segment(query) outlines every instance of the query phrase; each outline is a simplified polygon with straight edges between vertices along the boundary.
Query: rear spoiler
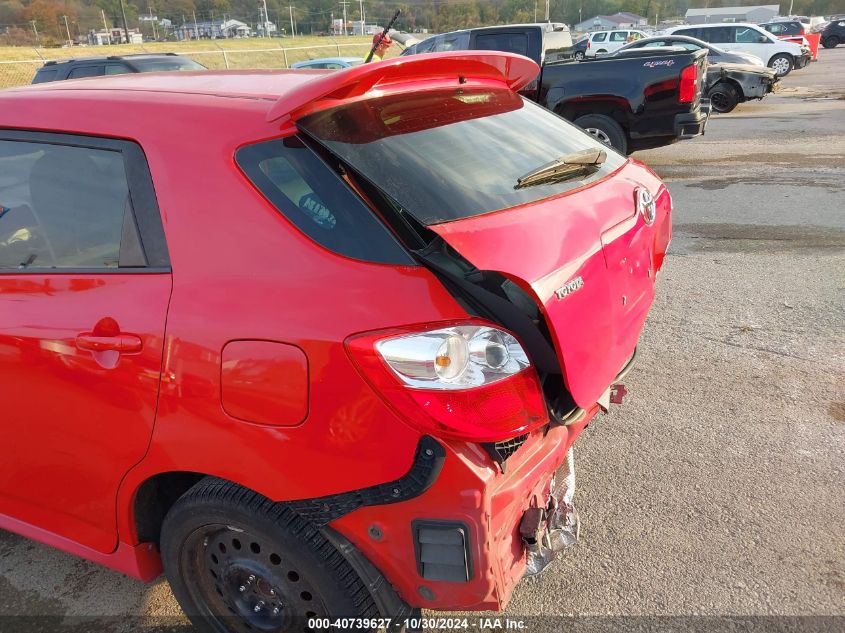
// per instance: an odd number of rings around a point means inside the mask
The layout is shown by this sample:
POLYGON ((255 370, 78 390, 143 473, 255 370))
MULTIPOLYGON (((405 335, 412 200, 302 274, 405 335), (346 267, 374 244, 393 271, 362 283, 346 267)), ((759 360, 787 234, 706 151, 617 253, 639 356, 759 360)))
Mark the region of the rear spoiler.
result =
POLYGON ((296 119, 321 109, 338 105, 371 94, 375 95, 389 89, 402 90, 403 85, 410 90, 466 85, 471 86, 497 86, 517 91, 538 77, 540 69, 537 63, 526 57, 510 53, 489 51, 479 52, 454 51, 450 52, 402 56, 375 63, 365 64, 318 76, 278 99, 267 114, 267 122, 283 119, 296 119))

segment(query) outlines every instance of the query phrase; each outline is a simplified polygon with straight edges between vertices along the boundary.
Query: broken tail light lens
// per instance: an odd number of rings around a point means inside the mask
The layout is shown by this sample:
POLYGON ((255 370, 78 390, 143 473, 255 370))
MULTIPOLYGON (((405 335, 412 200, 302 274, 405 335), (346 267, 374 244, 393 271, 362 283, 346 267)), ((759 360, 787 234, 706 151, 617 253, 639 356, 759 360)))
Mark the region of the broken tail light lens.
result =
POLYGON ((683 69, 680 76, 679 99, 679 103, 690 103, 694 102, 696 96, 698 80, 698 68, 695 63, 683 69))
POLYGON ((423 430, 439 436, 479 442, 496 441, 524 433, 547 422, 548 417, 538 377, 518 339, 505 330, 478 323, 450 325, 426 326, 369 333, 347 339, 346 346, 353 360, 376 391, 401 415, 423 430))

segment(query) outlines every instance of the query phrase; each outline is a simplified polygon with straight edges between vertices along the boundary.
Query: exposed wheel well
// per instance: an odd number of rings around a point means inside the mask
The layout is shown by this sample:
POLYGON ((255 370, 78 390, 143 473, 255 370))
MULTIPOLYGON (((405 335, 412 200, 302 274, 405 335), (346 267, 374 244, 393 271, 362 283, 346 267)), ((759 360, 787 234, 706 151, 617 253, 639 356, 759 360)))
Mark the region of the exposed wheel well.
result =
POLYGON ((134 509, 135 524, 139 542, 152 542, 158 544, 163 520, 172 505, 187 491, 207 475, 191 472, 168 472, 159 474, 145 481, 139 488, 135 496, 134 509))
POLYGON ((582 116, 592 114, 599 114, 608 116, 617 122, 622 128, 626 136, 628 136, 627 122, 625 111, 618 103, 605 101, 592 101, 590 102, 569 103, 559 106, 556 110, 556 114, 570 121, 573 121, 582 116))

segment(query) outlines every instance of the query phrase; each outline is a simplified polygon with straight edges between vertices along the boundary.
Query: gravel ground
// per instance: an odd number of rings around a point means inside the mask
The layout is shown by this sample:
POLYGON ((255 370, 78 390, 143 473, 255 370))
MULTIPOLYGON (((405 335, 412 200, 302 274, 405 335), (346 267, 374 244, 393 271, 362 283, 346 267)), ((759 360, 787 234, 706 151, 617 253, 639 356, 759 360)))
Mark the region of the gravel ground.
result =
MULTIPOLYGON (((636 155, 665 177, 675 201, 675 236, 640 350, 638 366, 626 382, 631 392, 624 406, 595 421, 576 445, 583 541, 538 578, 523 582, 504 616, 518 619, 524 616, 845 616, 845 473, 844 301, 845 261, 845 47, 822 51, 820 61, 787 77, 779 94, 713 118, 704 137, 636 155)), ((127 630, 145 626, 125 618, 181 615, 164 581, 148 586, 5 532, 0 532, 0 616, 52 614, 90 618, 79 630, 127 630)), ((528 620, 530 630, 560 630, 561 619, 528 620)), ((712 621, 692 618, 678 621, 676 628, 688 628, 701 621, 712 631, 712 621)), ((0 630, 19 628, 22 621, 0 617, 0 630)), ((835 619, 824 626, 845 627, 845 620, 835 619)))

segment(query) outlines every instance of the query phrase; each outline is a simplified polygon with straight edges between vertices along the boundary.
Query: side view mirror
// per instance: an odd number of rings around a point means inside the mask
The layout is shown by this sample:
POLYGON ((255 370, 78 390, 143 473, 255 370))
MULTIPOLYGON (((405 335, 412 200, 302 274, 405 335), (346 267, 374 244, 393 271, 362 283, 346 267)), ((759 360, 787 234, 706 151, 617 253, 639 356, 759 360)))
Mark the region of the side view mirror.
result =
POLYGON ((760 43, 770 43, 771 41, 770 39, 765 36, 759 36, 758 41, 760 43))

